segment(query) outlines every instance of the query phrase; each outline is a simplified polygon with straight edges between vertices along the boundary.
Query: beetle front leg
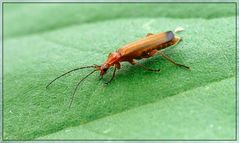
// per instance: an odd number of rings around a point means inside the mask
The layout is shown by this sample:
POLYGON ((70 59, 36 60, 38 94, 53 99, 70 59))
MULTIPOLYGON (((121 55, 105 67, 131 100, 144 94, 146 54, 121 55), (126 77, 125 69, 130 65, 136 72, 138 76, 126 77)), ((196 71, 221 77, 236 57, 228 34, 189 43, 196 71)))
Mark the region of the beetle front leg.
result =
POLYGON ((117 67, 114 67, 113 75, 112 75, 111 79, 107 82, 104 83, 107 84, 108 84, 114 79, 117 67))
POLYGON ((121 66, 119 62, 114 64, 114 69, 113 74, 111 78, 108 82, 105 82, 105 84, 108 84, 114 79, 117 68, 118 70, 122 67, 121 66))

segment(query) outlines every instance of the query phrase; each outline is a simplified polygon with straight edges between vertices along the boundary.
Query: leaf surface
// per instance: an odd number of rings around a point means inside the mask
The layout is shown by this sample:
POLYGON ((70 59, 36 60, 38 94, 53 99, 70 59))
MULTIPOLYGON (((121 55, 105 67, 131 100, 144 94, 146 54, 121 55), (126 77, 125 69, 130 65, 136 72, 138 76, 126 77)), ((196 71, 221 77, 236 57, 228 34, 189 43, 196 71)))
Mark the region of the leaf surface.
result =
MULTIPOLYGON (((8 36, 4 42, 4 139, 60 139, 103 139, 107 138, 112 139, 204 139, 235 139, 235 92, 236 50, 235 17, 230 17, 211 19, 199 19, 195 18, 187 19, 163 18, 127 18, 115 19, 91 23, 71 25, 42 33, 22 33, 15 37, 8 36), (109 85, 104 85, 97 74, 93 75, 84 82, 78 90, 72 107, 68 108, 70 97, 78 81, 92 70, 88 69, 73 73, 59 80, 46 90, 45 87, 52 79, 66 71, 80 66, 96 64, 102 64, 109 53, 130 42, 143 37, 148 33, 156 33, 164 31, 173 30, 179 26, 186 30, 177 35, 184 39, 177 46, 166 49, 164 53, 177 62, 192 67, 190 71, 175 66, 160 56, 156 56, 139 62, 148 67, 161 69, 160 73, 148 72, 125 63, 122 64, 122 69, 118 72, 114 81, 109 85)), ((112 71, 110 71, 104 78, 109 79, 112 71)))

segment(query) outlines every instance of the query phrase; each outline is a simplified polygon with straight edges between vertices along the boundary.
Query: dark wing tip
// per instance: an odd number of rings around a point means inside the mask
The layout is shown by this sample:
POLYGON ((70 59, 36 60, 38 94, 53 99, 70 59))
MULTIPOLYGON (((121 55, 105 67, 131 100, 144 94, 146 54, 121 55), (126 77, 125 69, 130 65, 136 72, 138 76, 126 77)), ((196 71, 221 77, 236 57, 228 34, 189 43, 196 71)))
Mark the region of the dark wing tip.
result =
POLYGON ((171 31, 167 31, 166 33, 167 37, 167 41, 171 41, 174 37, 174 33, 171 31))

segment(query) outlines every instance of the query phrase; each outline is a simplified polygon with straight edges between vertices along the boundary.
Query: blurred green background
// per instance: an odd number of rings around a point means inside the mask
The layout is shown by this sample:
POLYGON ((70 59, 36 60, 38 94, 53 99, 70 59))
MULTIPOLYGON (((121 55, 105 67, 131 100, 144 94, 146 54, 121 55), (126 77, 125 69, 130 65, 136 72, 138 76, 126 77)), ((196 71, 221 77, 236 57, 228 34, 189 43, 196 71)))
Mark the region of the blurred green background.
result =
MULTIPOLYGON (((32 3, 3 3, 4 13, 3 21, 4 27, 4 82, 3 94, 4 102, 3 131, 5 140, 68 139, 167 139, 174 139, 213 139, 217 140, 224 139, 235 139, 236 121, 235 100, 236 50, 235 17, 236 3, 153 3, 149 4, 143 3, 60 3, 56 4, 32 3), (179 26, 186 29, 178 35, 184 40, 173 48, 166 49, 165 54, 180 63, 190 66, 191 71, 176 67, 158 55, 142 62, 148 67, 161 69, 161 73, 151 73, 124 63, 121 70, 117 73, 116 78, 111 84, 106 86, 99 79, 98 74, 91 77, 84 83, 78 91, 72 107, 68 108, 70 96, 76 84, 90 70, 83 70, 67 76, 58 81, 46 90, 45 87, 50 80, 67 70, 85 65, 99 64, 103 63, 109 53, 130 42, 143 37, 148 33, 158 33, 164 31, 173 30, 179 26)), ((111 72, 105 78, 110 78, 111 72)))

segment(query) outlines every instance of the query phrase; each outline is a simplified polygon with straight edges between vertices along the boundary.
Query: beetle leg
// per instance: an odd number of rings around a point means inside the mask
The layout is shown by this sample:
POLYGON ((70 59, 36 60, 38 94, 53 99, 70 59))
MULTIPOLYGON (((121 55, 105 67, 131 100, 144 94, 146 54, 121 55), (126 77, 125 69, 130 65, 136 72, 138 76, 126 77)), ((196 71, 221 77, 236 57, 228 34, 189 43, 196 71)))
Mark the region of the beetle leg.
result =
POLYGON ((145 36, 147 37, 155 34, 149 33, 145 36))
MULTIPOLYGON (((153 50, 148 53, 149 57, 151 57, 155 55, 158 51, 159 50, 153 50)), ((158 59, 152 59, 154 60, 149 62, 151 63, 158 61, 156 60, 158 59)))
POLYGON ((150 57, 157 53, 159 51, 157 50, 153 50, 148 53, 149 57, 150 57))
POLYGON ((133 60, 129 60, 128 62, 133 65, 135 65, 137 62, 136 61, 132 59, 133 60))
POLYGON ((133 65, 140 66, 138 67, 144 68, 142 69, 149 71, 158 72, 161 70, 159 69, 152 69, 145 66, 136 62, 135 60, 132 60, 128 62, 131 63, 133 65))
POLYGON ((165 55, 160 51, 156 52, 161 55, 166 59, 172 63, 177 66, 182 67, 189 69, 190 69, 190 67, 180 64, 177 63, 165 55))
POLYGON ((111 78, 108 82, 104 83, 106 84, 110 83, 113 79, 115 77, 116 69, 118 69, 118 71, 121 67, 120 63, 115 63, 114 66, 115 66, 112 77, 111 78))
POLYGON ((105 82, 105 84, 108 84, 114 79, 117 67, 115 66, 112 77, 111 78, 108 82, 105 82))
POLYGON ((122 68, 121 67, 120 63, 118 62, 117 64, 116 62, 114 66, 118 69, 122 68))

